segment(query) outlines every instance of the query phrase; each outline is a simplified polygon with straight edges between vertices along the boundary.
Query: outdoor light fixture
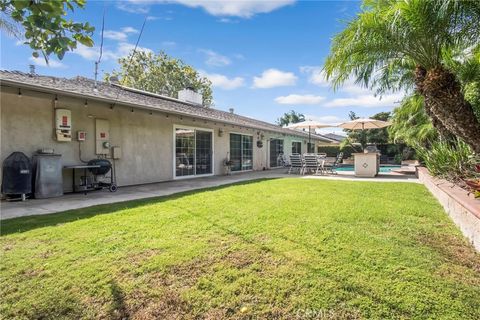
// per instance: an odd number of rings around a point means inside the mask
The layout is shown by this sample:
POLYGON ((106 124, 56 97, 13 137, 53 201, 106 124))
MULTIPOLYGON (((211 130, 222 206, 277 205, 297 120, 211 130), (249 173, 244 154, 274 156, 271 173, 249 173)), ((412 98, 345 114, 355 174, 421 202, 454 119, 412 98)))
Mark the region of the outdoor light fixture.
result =
POLYGON ((18 90, 18 97, 21 98, 22 97, 22 93, 20 87, 18 90))
POLYGON ((84 107, 88 107, 88 102, 89 101, 85 100, 84 107))
POLYGON ((134 111, 133 107, 132 109, 131 107, 131 113, 135 112, 134 111))
POLYGON ((220 128, 218 132, 218 136, 221 137, 224 135, 224 130, 220 128))
POLYGON ((58 98, 56 94, 54 100, 54 106, 56 107, 58 102, 58 98))
POLYGON ((111 104, 110 107, 111 110, 113 110, 115 106, 115 104, 111 104))

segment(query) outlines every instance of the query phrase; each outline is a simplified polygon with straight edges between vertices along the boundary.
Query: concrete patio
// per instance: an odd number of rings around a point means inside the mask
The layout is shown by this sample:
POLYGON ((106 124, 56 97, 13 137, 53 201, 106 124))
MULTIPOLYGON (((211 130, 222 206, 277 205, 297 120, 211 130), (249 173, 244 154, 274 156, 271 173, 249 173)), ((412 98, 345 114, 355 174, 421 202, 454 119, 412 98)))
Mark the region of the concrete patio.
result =
POLYGON ((375 178, 357 178, 352 175, 352 172, 340 172, 336 175, 317 176, 311 175, 300 176, 295 174, 286 174, 286 169, 275 169, 277 170, 256 171, 226 176, 213 176, 202 178, 179 180, 150 184, 124 187, 119 188, 117 192, 113 193, 106 190, 91 192, 85 195, 83 193, 67 194, 59 198, 41 199, 33 199, 22 202, 12 202, 2 201, 0 205, 0 215, 2 220, 18 217, 48 214, 98 205, 155 197, 171 195, 177 193, 199 189, 215 187, 240 182, 259 179, 286 178, 321 179, 336 179, 356 181, 381 182, 402 182, 419 183, 418 179, 413 175, 389 174, 380 174, 375 178))

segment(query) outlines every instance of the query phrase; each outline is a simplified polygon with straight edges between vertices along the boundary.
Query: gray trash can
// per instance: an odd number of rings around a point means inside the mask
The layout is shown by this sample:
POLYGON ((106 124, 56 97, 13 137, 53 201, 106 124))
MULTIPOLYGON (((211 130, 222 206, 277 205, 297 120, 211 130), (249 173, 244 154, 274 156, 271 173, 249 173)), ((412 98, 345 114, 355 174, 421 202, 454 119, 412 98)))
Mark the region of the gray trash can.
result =
POLYGON ((34 189, 34 198, 45 198, 58 197, 63 195, 63 181, 62 172, 61 155, 57 154, 35 154, 33 157, 33 167, 34 171, 33 173, 34 181, 33 185, 34 189))

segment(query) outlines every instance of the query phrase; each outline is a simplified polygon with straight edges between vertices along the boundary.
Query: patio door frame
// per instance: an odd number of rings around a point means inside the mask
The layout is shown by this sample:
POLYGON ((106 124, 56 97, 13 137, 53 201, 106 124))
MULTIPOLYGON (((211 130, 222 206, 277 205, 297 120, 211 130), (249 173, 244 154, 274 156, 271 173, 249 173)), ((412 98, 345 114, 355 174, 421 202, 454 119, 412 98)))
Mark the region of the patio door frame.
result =
MULTIPOLYGON (((271 160, 271 156, 272 148, 271 150, 272 141, 275 140, 282 141, 282 152, 285 156, 285 139, 283 138, 270 138, 268 142, 268 158, 269 168, 280 168, 280 166, 272 166, 271 160)), ((278 156, 277 154, 277 158, 278 160, 278 156)), ((276 164, 278 164, 277 162, 276 164)))
POLYGON ((229 146, 230 158, 231 156, 231 136, 232 134, 241 136, 241 169, 243 165, 243 136, 247 136, 252 138, 252 167, 251 169, 231 171, 231 173, 239 173, 244 172, 253 171, 254 163, 254 141, 253 134, 244 133, 236 132, 229 132, 229 146))
POLYGON ((173 179, 175 180, 197 178, 211 176, 213 176, 215 172, 214 160, 214 156, 215 152, 214 151, 215 147, 214 140, 215 138, 214 129, 200 127, 196 127, 178 124, 174 124, 173 127, 173 160, 172 164, 173 170, 173 179), (192 175, 180 176, 176 176, 176 129, 187 129, 195 131, 194 150, 194 174, 192 175), (211 132, 211 173, 203 174, 196 174, 196 131, 211 132))

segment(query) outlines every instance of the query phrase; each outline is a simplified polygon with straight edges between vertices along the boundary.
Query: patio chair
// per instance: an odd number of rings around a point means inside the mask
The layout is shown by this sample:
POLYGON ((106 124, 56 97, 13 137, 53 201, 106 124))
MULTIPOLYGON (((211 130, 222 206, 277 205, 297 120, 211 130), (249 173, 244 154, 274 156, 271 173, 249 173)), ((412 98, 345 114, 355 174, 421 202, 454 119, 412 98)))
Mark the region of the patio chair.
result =
POLYGON ((300 154, 291 154, 290 157, 290 167, 288 171, 288 175, 289 174, 294 170, 297 170, 299 174, 301 174, 303 170, 303 163, 302 158, 300 154))
POLYGON ((334 171, 334 169, 340 167, 338 166, 342 163, 343 157, 343 152, 340 152, 337 156, 334 162, 328 162, 324 161, 322 165, 322 172, 323 170, 326 174, 328 172, 333 174, 337 174, 338 173, 334 171))
POLYGON ((314 172, 314 174, 318 174, 321 170, 320 161, 319 163, 318 156, 315 154, 304 154, 304 162, 302 175, 303 173, 304 175, 307 171, 314 172))

